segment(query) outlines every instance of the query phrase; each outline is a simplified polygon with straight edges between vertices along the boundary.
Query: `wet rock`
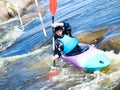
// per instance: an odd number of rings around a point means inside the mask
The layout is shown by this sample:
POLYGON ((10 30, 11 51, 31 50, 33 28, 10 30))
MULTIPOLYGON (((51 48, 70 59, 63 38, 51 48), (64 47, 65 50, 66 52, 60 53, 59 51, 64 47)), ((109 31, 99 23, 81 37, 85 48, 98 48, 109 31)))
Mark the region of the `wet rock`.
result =
POLYGON ((91 44, 95 45, 96 47, 105 51, 109 51, 112 50, 116 53, 119 53, 120 51, 120 41, 119 43, 120 39, 119 30, 118 31, 119 27, 120 26, 115 26, 115 27, 111 29, 111 27, 107 27, 98 29, 94 32, 86 32, 79 35, 77 35, 77 39, 78 38, 80 42, 84 43, 91 44), (115 32, 116 29, 116 33, 113 33, 112 30, 115 32), (106 35, 107 34, 109 35, 106 35), (111 38, 108 38, 109 37, 111 38))
MULTIPOLYGON (((35 6, 34 0, 26 0, 23 2, 22 0, 21 5, 23 3, 25 4, 21 6, 18 5, 19 10, 18 11, 20 15, 21 13, 20 17, 21 15, 21 19, 24 26, 25 24, 30 22, 36 18, 39 17, 38 13, 36 9, 36 4, 35 6), (27 3, 24 3, 25 1, 27 3)), ((8 27, 12 27, 13 25, 16 26, 20 26, 21 28, 21 24, 20 21, 18 17, 18 13, 15 13, 17 12, 13 9, 7 8, 9 9, 5 8, 7 7, 3 8, 1 4, 0 4, 0 8, 1 6, 0 11, 0 28, 6 27, 4 28, 8 27), (2 10, 2 8, 4 12, 3 14, 1 10, 2 10)), ((43 16, 45 13, 47 9, 47 7, 41 7, 41 15, 43 16)), ((13 1, 12 0, 8 1, 12 4, 15 4, 11 2, 13 1)), ((1 1, 0 1, 0 3, 3 2, 1 1)), ((19 0, 16 1, 18 2, 19 0)), ((40 0, 37 1, 39 2, 40 0)))
POLYGON ((120 44, 119 40, 120 42, 120 37, 115 37, 117 38, 110 39, 107 41, 102 42, 98 47, 103 50, 105 51, 109 51, 112 50, 116 53, 119 53, 120 51, 120 44))
POLYGON ((120 51, 120 41, 119 43, 120 39, 120 25, 114 25, 116 26, 112 26, 104 36, 102 41, 98 44, 98 48, 100 48, 106 51, 107 50, 108 51, 112 50, 116 53, 119 53, 120 51))
POLYGON ((77 39, 78 38, 80 42, 90 44, 94 44, 95 45, 99 43, 103 38, 105 33, 107 32, 108 28, 109 27, 103 27, 105 28, 100 28, 96 30, 93 32, 86 32, 79 35, 77 35, 77 39))
POLYGON ((120 82, 119 85, 112 89, 115 90, 120 90, 120 82))
POLYGON ((5 21, 7 21, 9 18, 8 12, 6 8, 0 8, 0 22, 5 21))
POLYGON ((14 17, 18 15, 18 14, 22 15, 23 11, 25 11, 26 10, 28 6, 34 2, 34 0, 1 0, 0 3, 0 22, 2 22, 14 17))

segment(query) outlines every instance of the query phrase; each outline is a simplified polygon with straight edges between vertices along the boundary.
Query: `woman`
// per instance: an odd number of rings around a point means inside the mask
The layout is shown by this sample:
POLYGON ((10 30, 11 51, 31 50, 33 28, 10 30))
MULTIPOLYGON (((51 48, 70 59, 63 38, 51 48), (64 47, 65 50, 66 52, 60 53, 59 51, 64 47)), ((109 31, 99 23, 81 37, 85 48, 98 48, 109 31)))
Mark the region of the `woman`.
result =
POLYGON ((55 28, 54 32, 55 42, 55 48, 53 60, 54 60, 58 59, 61 55, 62 54, 68 56, 72 56, 77 54, 80 53, 81 50, 78 44, 79 44, 79 42, 76 38, 72 37, 71 32, 71 28, 69 24, 70 23, 66 23, 64 22, 62 23, 57 23, 51 24, 53 25, 51 26, 55 28))

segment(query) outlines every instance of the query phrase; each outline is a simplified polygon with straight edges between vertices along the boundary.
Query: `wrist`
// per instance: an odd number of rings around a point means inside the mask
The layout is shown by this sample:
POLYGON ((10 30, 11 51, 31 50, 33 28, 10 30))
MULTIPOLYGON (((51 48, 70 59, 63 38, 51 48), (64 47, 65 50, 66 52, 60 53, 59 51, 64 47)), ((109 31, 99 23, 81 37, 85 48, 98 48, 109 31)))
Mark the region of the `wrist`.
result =
POLYGON ((54 57, 53 55, 53 61, 59 58, 59 55, 55 55, 54 57))
POLYGON ((59 23, 59 26, 64 26, 64 23, 59 23))

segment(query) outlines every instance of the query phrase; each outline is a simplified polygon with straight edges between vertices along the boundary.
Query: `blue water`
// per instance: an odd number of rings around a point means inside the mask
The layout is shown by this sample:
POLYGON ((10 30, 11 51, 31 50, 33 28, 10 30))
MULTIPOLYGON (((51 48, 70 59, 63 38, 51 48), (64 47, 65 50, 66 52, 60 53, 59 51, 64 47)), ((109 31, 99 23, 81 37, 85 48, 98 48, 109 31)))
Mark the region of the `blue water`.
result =
MULTIPOLYGON (((64 21, 69 22, 72 27, 73 31, 72 32, 73 34, 77 32, 89 32, 94 31, 95 28, 106 27, 104 26, 118 25, 119 27, 120 21, 120 0, 58 0, 58 7, 54 17, 55 17, 55 22, 60 22, 64 21)), ((3 52, 1 54, 2 57, 7 57, 12 56, 25 54, 34 50, 32 49, 41 44, 45 41, 46 41, 50 38, 52 38, 52 30, 50 26, 51 24, 51 14, 49 10, 49 5, 48 0, 43 0, 38 4, 42 7, 46 6, 47 8, 47 10, 44 16, 43 15, 43 20, 45 25, 48 36, 46 38, 43 34, 39 19, 36 19, 27 25, 25 26, 25 30, 23 35, 19 38, 16 41, 13 45, 3 52)), ((119 37, 120 33, 116 31, 116 33, 114 33, 114 36, 118 35, 119 37)), ((110 35, 112 33, 108 33, 107 32, 106 37, 110 35)), ((34 7, 33 9, 35 9, 34 7)))

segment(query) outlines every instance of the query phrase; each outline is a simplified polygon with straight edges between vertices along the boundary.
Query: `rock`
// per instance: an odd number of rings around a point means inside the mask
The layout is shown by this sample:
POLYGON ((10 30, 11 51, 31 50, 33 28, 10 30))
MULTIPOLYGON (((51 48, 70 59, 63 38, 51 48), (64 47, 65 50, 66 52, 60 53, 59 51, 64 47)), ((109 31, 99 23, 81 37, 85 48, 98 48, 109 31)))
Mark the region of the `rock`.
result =
POLYGON ((112 50, 116 53, 119 53, 120 51, 120 44, 119 40, 120 42, 120 37, 115 37, 117 38, 110 39, 107 41, 101 42, 99 46, 97 47, 105 51, 109 51, 112 50))
POLYGON ((78 38, 80 42, 89 44, 93 44, 94 45, 98 48, 102 50, 107 51, 113 50, 115 53, 119 53, 120 51, 120 41, 119 43, 120 39, 119 33, 120 31, 120 26, 118 25, 119 26, 115 26, 113 27, 112 25, 112 29, 110 25, 110 27, 106 27, 95 30, 95 32, 86 32, 79 35, 77 35, 77 39, 78 38))
POLYGON ((112 89, 115 90, 120 90, 120 82, 119 85, 118 85, 114 88, 112 89))
POLYGON ((35 1, 33 0, 1 0, 0 3, 0 22, 6 21, 11 18, 16 17, 18 14, 18 12, 21 16, 24 10, 25 11, 29 5, 33 3, 35 1))
POLYGON ((120 41, 119 43, 120 39, 120 25, 114 25, 113 27, 112 25, 104 36, 102 41, 98 44, 98 48, 102 48, 101 49, 109 51, 112 50, 116 53, 119 53, 120 51, 120 41))
POLYGON ((90 44, 94 44, 95 45, 99 43, 103 38, 105 33, 107 32, 108 28, 109 27, 102 27, 104 28, 100 28, 96 30, 93 32, 86 32, 79 35, 77 35, 77 39, 78 38, 80 42, 90 44))

